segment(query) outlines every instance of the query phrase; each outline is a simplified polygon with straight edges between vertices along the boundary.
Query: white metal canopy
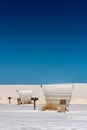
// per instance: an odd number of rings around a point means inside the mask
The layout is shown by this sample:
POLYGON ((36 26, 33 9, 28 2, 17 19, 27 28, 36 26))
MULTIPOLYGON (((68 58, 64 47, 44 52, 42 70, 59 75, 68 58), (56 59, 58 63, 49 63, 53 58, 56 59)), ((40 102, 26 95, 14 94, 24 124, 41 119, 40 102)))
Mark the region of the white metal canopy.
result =
POLYGON ((57 85, 42 85, 43 90, 44 92, 45 98, 47 103, 51 103, 49 102, 59 104, 60 102, 60 100, 65 99, 66 101, 67 107, 70 103, 71 98, 72 94, 72 91, 74 86, 71 84, 68 85, 64 84, 61 84, 57 85))
POLYGON ((27 102, 31 101, 31 97, 33 96, 33 90, 17 90, 17 91, 19 95, 19 97, 20 97, 22 102, 27 102))

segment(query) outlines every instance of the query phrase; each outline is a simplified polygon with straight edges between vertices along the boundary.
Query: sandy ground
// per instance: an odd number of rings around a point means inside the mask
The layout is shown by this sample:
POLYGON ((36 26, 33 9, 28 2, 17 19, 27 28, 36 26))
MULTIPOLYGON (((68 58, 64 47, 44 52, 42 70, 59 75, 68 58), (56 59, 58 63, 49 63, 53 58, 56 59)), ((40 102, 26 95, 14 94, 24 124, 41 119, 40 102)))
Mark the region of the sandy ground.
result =
POLYGON ((33 106, 31 105, 18 106, 16 105, 0 105, 0 130, 87 130, 87 105, 71 105, 69 109, 69 112, 63 113, 59 113, 55 111, 44 111, 46 112, 40 111, 40 106, 37 106, 37 110, 35 111, 33 110, 33 106))

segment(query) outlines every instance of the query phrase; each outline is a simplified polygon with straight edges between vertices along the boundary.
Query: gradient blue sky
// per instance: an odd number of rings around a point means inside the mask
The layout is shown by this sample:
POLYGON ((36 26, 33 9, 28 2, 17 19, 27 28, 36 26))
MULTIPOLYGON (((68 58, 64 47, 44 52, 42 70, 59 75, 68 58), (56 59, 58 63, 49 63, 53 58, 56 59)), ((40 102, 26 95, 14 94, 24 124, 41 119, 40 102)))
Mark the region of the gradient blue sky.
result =
POLYGON ((87 4, 86 0, 50 0, 20 0, 22 1, 16 0, 1 0, 0 3, 0 84, 41 84, 75 82, 87 82, 87 4))

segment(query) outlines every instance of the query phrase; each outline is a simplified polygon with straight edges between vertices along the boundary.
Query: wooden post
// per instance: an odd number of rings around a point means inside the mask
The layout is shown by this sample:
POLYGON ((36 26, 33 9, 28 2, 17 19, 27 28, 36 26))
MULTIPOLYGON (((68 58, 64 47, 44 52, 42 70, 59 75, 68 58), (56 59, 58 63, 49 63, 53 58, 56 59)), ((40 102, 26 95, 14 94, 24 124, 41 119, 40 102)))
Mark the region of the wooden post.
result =
POLYGON ((21 102, 21 98, 17 98, 17 105, 21 105, 22 103, 21 102))
POLYGON ((66 100, 65 99, 61 99, 60 102, 60 112, 65 112, 66 110, 66 100))
POLYGON ((10 105, 11 103, 11 97, 8 97, 9 103, 10 105))

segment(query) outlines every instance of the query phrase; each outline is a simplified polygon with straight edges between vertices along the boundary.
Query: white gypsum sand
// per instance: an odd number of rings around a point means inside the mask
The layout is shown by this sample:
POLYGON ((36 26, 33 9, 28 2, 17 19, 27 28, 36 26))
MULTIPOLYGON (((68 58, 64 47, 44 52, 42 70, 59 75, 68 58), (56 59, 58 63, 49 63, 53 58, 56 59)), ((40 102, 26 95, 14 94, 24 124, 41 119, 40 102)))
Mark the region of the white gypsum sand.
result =
POLYGON ((40 111, 40 107, 38 105, 36 111, 33 110, 33 105, 24 105, 20 106, 14 105, 0 105, 0 130, 49 130, 47 129, 52 130, 87 130, 87 105, 70 105, 69 112, 63 113, 59 113, 56 111, 40 111))
MULTIPOLYGON (((32 95, 39 98, 39 99, 38 103, 43 104, 45 103, 45 99, 43 91, 41 87, 41 85, 23 85, 19 84, 21 85, 0 85, 0 104, 8 104, 8 98, 9 96, 12 97, 11 103, 14 104, 15 104, 18 102, 16 101, 18 97, 18 92, 17 94, 16 90, 26 90, 33 89, 34 91, 34 95, 32 95)), ((71 84, 74 85, 73 93, 72 94, 71 103, 74 104, 87 104, 87 84, 79 83, 77 84, 71 84)), ((59 83, 58 85, 60 85, 59 83)))

